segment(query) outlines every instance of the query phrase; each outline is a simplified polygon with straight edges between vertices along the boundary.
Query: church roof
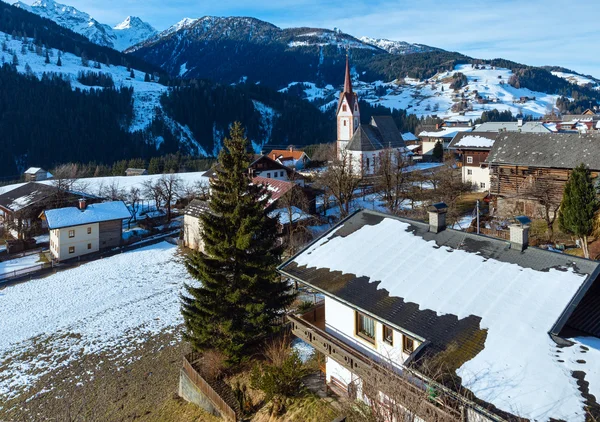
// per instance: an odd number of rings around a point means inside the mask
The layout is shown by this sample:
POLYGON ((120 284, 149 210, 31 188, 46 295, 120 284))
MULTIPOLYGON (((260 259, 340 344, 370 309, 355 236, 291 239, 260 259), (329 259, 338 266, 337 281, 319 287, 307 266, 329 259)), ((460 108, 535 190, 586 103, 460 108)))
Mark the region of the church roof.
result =
POLYGON ((389 148, 400 148, 405 147, 404 141, 392 117, 390 116, 373 116, 369 125, 360 125, 354 134, 347 147, 348 151, 377 151, 389 148))
POLYGON ((346 99, 351 111, 355 110, 354 109, 354 105, 358 102, 358 95, 353 92, 352 83, 349 64, 349 59, 346 55, 346 67, 345 76, 344 89, 340 96, 338 104, 337 113, 339 113, 341 107, 344 99, 346 99))

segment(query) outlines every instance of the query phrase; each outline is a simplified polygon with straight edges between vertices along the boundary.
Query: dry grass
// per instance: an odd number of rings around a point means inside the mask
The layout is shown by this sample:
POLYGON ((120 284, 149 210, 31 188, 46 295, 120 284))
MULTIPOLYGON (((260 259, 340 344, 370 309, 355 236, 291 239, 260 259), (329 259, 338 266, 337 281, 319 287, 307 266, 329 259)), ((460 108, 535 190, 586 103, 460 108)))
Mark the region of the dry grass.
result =
MULTIPOLYGON (((203 421, 212 422, 216 420, 198 408, 187 404, 176 398, 179 374, 183 353, 188 352, 176 333, 163 333, 146 338, 144 342, 137 345, 133 352, 124 354, 117 350, 110 350, 97 355, 84 355, 67 366, 58 368, 43 376, 26 392, 21 393, 18 397, 4 404, 0 411, 0 421, 83 421, 100 422, 140 420, 145 421, 203 421)), ((39 344, 37 352, 43 353, 49 345, 39 344)))

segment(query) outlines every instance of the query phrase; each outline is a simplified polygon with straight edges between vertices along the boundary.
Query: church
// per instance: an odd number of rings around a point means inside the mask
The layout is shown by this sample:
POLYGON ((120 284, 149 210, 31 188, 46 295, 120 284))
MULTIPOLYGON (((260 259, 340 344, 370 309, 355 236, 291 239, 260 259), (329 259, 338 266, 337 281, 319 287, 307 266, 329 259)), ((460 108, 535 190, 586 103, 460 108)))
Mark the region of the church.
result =
POLYGON ((339 159, 347 158, 352 165, 353 170, 356 174, 373 175, 376 171, 376 163, 381 153, 387 149, 397 150, 404 154, 407 150, 400 132, 391 116, 373 116, 369 124, 365 125, 360 123, 360 110, 357 92, 353 92, 348 56, 347 56, 344 88, 340 96, 337 109, 337 154, 339 159))

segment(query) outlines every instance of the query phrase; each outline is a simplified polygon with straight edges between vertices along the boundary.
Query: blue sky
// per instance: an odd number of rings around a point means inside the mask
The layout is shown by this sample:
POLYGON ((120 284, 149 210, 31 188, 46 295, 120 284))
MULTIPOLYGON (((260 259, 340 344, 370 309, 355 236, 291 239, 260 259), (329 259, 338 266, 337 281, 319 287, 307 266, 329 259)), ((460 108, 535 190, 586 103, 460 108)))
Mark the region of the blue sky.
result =
POLYGON ((408 0, 237 0, 199 1, 175 0, 58 0, 88 13, 101 22, 114 25, 129 15, 137 16, 150 23, 158 29, 164 29, 185 17, 199 17, 207 15, 226 16, 251 16, 268 21, 280 27, 303 26, 337 28, 358 37, 363 35, 425 44, 463 53, 476 58, 491 58, 500 57, 532 65, 559 65, 600 78, 600 0, 582 0, 572 3, 561 0, 498 0, 494 1, 472 0, 408 0))

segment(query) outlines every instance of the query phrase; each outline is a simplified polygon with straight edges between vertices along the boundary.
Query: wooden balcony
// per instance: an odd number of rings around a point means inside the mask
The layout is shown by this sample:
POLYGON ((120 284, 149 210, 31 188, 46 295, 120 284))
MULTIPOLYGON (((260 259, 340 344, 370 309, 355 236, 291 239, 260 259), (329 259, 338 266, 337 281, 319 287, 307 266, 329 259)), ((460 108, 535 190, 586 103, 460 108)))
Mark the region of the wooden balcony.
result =
MULTIPOLYGON (((397 401, 417 416, 427 421, 445 422, 474 420, 483 421, 502 421, 502 419, 491 414, 476 404, 444 387, 414 373, 405 372, 401 374, 363 354, 320 328, 315 324, 321 322, 318 318, 313 322, 304 318, 319 315, 310 311, 301 316, 297 315, 287 315, 291 325, 292 333, 328 357, 333 359, 338 363, 362 379, 366 386, 376 386, 378 390, 397 401), (430 386, 436 392, 435 399, 430 393, 430 386), (473 417, 476 413, 478 417, 471 419, 469 415, 473 417)), ((324 319, 320 325, 324 326, 324 319)))

